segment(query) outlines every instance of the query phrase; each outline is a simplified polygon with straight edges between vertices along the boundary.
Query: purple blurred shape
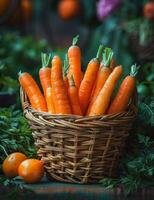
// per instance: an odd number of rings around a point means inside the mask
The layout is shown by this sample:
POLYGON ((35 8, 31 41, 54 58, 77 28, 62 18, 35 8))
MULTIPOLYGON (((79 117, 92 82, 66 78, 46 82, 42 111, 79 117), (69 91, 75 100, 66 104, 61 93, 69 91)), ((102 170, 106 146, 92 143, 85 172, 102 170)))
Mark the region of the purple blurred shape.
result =
POLYGON ((122 0, 99 0, 99 2, 97 4, 97 13, 98 19, 102 21, 105 18, 120 5, 121 1, 122 0))

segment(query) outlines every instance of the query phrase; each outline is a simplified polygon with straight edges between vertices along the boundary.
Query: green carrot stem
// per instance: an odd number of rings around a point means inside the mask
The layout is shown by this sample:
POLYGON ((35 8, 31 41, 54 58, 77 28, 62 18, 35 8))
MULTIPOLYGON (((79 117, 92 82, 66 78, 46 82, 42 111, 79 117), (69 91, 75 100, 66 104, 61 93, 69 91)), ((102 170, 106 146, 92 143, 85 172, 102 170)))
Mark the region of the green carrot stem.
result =
POLYGON ((49 64, 51 58, 51 54, 47 55, 46 53, 41 53, 42 65, 43 68, 47 67, 49 64))
POLYGON ((96 57, 100 62, 101 56, 102 58, 103 45, 99 45, 99 46, 96 57))
POLYGON ((130 76, 135 77, 138 73, 140 66, 138 66, 135 64, 131 66, 131 69, 130 76))
POLYGON ((63 73, 64 77, 66 77, 68 72, 69 65, 68 61, 68 57, 66 53, 65 57, 63 69, 63 73))
POLYGON ((113 57, 113 50, 112 52, 111 48, 105 48, 103 55, 103 64, 105 67, 109 67, 111 60, 113 57))
POLYGON ((18 76, 20 76, 24 73, 22 71, 21 73, 21 69, 18 73, 18 76))
POLYGON ((77 43, 79 38, 79 35, 78 35, 74 37, 72 43, 72 44, 74 47, 77 43))

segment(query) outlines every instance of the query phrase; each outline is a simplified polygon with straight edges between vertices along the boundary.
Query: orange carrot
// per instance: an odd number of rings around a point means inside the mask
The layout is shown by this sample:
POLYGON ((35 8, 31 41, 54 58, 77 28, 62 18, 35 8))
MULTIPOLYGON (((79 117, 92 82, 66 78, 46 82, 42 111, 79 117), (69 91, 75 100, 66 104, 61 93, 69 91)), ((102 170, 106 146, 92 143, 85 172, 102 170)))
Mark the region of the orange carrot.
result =
POLYGON ((69 84, 68 77, 64 76, 66 77, 63 77, 64 82, 66 90, 67 91, 69 87, 69 84))
POLYGON ((79 88, 81 80, 81 53, 80 49, 76 44, 78 40, 78 37, 80 36, 76 36, 73 40, 72 45, 68 50, 68 55, 69 65, 68 78, 70 81, 70 76, 73 75, 76 87, 79 88))
POLYGON ((76 86, 75 85, 74 80, 72 75, 69 82, 69 84, 68 93, 71 105, 72 111, 73 114, 77 115, 81 115, 81 116, 83 115, 81 109, 79 101, 78 92, 78 90, 76 86))
POLYGON ((102 115, 105 113, 109 105, 111 97, 112 94, 116 84, 118 80, 122 74, 123 68, 122 70, 122 66, 119 66, 115 67, 113 71, 108 78, 100 92, 95 101, 92 105, 89 113, 89 116, 102 115))
POLYGON ((51 81, 51 68, 47 67, 49 64, 51 56, 51 54, 48 55, 44 53, 41 54, 42 60, 42 67, 39 72, 39 75, 41 83, 44 93, 47 105, 48 111, 49 113, 54 114, 55 112, 52 96, 51 81))
POLYGON ((54 56, 52 60, 52 64, 51 75, 52 73, 51 80, 53 96, 53 100, 56 114, 71 114, 71 107, 69 103, 69 101, 67 93, 63 79, 62 68, 62 62, 59 56, 54 56))
POLYGON ((48 111, 50 114, 55 114, 55 111, 53 99, 52 88, 50 87, 48 87, 46 91, 46 100, 48 111))
POLYGON ((47 67, 49 64, 51 56, 50 54, 48 55, 44 53, 41 54, 42 60, 42 67, 39 71, 39 75, 40 79, 44 94, 45 97, 46 95, 47 88, 51 87, 51 68, 47 67))
POLYGON ((105 48, 103 55, 103 60, 100 67, 97 77, 96 82, 95 80, 95 85, 94 85, 90 101, 88 108, 87 115, 88 115, 90 111, 92 106, 96 99, 98 95, 105 83, 111 73, 112 70, 111 70, 109 66, 110 66, 110 62, 112 58, 113 54, 112 50, 109 48, 105 48))
POLYGON ((125 111, 125 110, 127 107, 131 97, 132 97, 132 95, 135 89, 135 76, 137 75, 139 67, 136 66, 136 64, 134 65, 132 65, 131 70, 131 74, 126 77, 125 78, 121 84, 119 89, 117 93, 108 110, 107 113, 110 114, 121 112, 125 111))
POLYGON ((46 102, 37 84, 30 74, 26 72, 23 73, 19 72, 19 80, 20 84, 23 88, 26 93, 33 108, 38 111, 42 111, 47 112, 47 109, 46 102))
POLYGON ((83 112, 83 115, 86 111, 87 107, 89 103, 90 98, 93 87, 94 84, 96 79, 100 64, 100 58, 102 53, 102 49, 103 47, 104 46, 100 45, 98 51, 97 56, 91 60, 88 64, 84 77, 80 85, 79 92, 79 100, 82 112, 83 112))
POLYGON ((115 69, 113 68, 116 67, 116 61, 113 57, 110 62, 110 66, 111 70, 115 69))

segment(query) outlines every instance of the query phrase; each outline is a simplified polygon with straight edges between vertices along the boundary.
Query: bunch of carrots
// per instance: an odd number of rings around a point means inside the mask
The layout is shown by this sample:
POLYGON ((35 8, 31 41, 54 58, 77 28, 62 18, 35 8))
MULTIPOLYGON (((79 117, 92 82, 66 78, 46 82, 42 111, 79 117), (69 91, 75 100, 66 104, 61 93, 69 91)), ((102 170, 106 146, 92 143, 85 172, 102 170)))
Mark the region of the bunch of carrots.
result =
POLYGON ((120 86, 115 96, 113 96, 114 91, 117 84, 123 72, 123 66, 117 66, 113 58, 113 51, 109 48, 104 49, 102 45, 99 46, 98 51, 96 57, 92 58, 88 64, 88 65, 86 70, 84 74, 81 69, 81 51, 78 45, 77 47, 78 36, 73 39, 72 45, 69 48, 63 66, 62 61, 58 55, 53 56, 53 58, 49 55, 42 53, 42 67, 39 71, 39 76, 41 84, 43 90, 43 94, 37 84, 30 74, 26 72, 23 73, 19 72, 19 80, 20 84, 26 93, 33 109, 40 111, 47 112, 58 115, 70 114, 84 116, 92 116, 117 113, 126 111, 132 96, 135 89, 135 78, 139 68, 135 65, 132 65, 130 74, 125 77, 120 86))

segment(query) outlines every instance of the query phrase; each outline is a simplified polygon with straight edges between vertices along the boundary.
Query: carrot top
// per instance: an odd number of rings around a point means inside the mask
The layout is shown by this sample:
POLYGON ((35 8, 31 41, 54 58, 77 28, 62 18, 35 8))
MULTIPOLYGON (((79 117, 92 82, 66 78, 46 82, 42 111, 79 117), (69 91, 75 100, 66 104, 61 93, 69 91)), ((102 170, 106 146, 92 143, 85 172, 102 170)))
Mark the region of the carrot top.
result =
POLYGON ((21 76, 23 73, 21 70, 18 72, 18 76, 21 76))
POLYGON ((79 35, 78 35, 74 37, 72 41, 72 46, 75 46, 77 44, 79 37, 79 35))
POLYGON ((100 45, 97 52, 96 56, 96 60, 97 58, 100 62, 101 60, 103 48, 103 45, 100 45))
POLYGON ((131 70, 130 75, 131 77, 135 77, 138 73, 140 66, 138 66, 135 64, 131 66, 131 70))
POLYGON ((42 65, 43 68, 47 67, 49 64, 51 58, 51 54, 49 54, 49 55, 45 53, 41 53, 42 65))
POLYGON ((113 52, 111 48, 105 48, 103 55, 103 66, 105 67, 109 67, 110 66, 110 62, 113 56, 113 52))
POLYGON ((68 73, 69 64, 68 59, 68 57, 66 53, 65 58, 63 68, 63 76, 66 77, 68 73))

